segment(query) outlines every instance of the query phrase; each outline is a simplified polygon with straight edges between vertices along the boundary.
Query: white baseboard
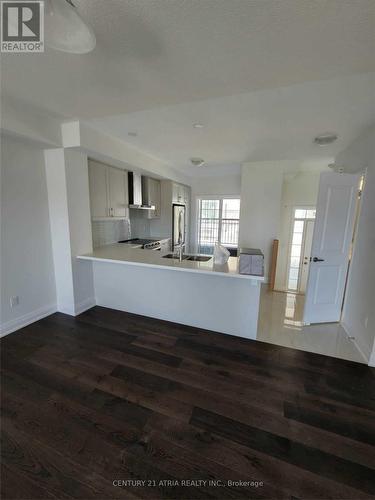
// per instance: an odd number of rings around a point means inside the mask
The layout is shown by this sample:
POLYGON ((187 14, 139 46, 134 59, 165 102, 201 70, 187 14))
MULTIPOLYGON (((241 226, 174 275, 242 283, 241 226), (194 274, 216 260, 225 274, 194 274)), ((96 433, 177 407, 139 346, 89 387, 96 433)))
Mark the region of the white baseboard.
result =
POLYGON ((365 351, 360 345, 355 338, 355 337, 354 333, 350 332, 350 329, 346 323, 341 321, 341 325, 344 329, 346 333, 352 340, 352 341, 364 360, 366 364, 369 364, 370 352, 366 353, 365 351))
POLYGON ((75 316, 76 316, 95 306, 96 306, 96 299, 94 298, 90 298, 86 299, 80 303, 75 307, 75 316))
POLYGON ((0 325, 0 337, 3 337, 24 327, 56 312, 57 308, 56 304, 50 304, 52 305, 45 306, 22 316, 9 321, 0 325))
POLYGON ((59 305, 57 306, 57 310, 60 314, 61 313, 71 316, 75 316, 75 310, 71 307, 59 306, 59 305))
POLYGON ((91 297, 89 298, 84 300, 76 305, 72 305, 67 307, 61 305, 57 307, 57 311, 64 314, 72 316, 76 316, 93 307, 97 305, 96 300, 95 298, 91 297))

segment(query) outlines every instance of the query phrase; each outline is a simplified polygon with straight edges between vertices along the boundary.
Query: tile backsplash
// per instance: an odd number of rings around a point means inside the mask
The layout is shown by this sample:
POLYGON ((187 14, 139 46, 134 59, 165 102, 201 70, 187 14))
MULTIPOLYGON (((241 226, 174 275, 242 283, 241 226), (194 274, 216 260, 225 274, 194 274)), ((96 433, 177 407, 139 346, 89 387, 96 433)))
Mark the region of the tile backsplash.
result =
POLYGON ((121 219, 123 220, 118 220, 92 221, 92 225, 93 247, 96 248, 105 245, 116 243, 121 240, 129 239, 131 238, 130 223, 129 219, 121 219))

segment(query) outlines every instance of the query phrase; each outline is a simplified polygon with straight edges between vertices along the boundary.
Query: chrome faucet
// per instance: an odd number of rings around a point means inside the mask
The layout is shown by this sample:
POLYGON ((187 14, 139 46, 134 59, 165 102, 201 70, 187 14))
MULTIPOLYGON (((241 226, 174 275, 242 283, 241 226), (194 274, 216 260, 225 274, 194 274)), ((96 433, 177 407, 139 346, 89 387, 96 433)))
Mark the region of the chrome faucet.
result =
POLYGON ((179 262, 182 262, 183 260, 183 253, 184 245, 182 244, 180 244, 178 248, 178 254, 179 262))

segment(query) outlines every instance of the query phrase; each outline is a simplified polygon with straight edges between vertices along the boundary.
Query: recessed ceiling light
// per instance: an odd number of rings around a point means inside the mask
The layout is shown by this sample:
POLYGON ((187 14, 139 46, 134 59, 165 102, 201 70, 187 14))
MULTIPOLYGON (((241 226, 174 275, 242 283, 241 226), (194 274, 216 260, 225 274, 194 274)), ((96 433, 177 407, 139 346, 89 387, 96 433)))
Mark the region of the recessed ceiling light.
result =
POLYGON ((204 159, 195 157, 194 157, 190 159, 191 163, 195 166, 199 167, 204 165, 205 163, 204 159))
POLYGON ((138 133, 137 135, 137 132, 128 132, 128 136, 133 137, 137 137, 138 133))
POLYGON ((204 127, 205 126, 201 123, 194 123, 193 126, 193 128, 200 129, 204 127))
POLYGON ((323 133, 325 134, 321 134, 315 137, 314 142, 316 144, 322 146, 328 145, 336 141, 338 137, 337 134, 333 133, 323 133))

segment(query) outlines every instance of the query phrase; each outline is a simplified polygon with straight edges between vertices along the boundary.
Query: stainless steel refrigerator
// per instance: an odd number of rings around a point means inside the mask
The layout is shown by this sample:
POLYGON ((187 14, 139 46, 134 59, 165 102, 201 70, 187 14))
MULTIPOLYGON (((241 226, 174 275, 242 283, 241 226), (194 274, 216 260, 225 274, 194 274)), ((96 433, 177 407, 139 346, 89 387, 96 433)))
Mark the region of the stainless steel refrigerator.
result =
POLYGON ((172 235, 173 249, 180 244, 185 245, 186 241, 185 242, 186 236, 186 209, 185 205, 177 204, 173 204, 172 223, 172 235))

